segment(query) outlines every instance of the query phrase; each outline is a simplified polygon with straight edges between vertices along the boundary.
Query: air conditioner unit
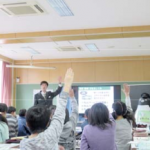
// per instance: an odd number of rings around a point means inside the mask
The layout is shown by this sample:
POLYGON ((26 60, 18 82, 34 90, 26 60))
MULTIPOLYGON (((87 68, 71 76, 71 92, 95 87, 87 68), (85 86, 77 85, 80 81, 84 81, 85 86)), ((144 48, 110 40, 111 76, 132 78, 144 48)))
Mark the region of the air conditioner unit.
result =
POLYGON ((11 1, 4 3, 0 4, 0 10, 9 16, 20 16, 35 15, 41 15, 46 13, 45 9, 39 4, 34 0, 21 0, 23 1, 20 1, 16 2, 18 1, 12 2, 11 1))
POLYGON ((57 50, 63 52, 69 52, 78 51, 82 51, 84 50, 80 47, 68 46, 65 46, 61 47, 57 47, 57 50))

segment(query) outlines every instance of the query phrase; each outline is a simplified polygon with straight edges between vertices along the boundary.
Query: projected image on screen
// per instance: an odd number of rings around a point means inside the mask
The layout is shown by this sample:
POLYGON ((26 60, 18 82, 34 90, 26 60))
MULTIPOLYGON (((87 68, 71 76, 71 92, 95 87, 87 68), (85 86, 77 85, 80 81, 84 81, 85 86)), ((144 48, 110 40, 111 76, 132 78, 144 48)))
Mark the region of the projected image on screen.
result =
POLYGON ((108 108, 111 113, 112 111, 112 105, 114 102, 114 87, 112 86, 102 86, 100 87, 80 87, 78 88, 78 92, 79 108, 79 113, 84 113, 86 109, 91 108, 91 107, 93 104, 101 102, 101 103, 105 104, 108 108))

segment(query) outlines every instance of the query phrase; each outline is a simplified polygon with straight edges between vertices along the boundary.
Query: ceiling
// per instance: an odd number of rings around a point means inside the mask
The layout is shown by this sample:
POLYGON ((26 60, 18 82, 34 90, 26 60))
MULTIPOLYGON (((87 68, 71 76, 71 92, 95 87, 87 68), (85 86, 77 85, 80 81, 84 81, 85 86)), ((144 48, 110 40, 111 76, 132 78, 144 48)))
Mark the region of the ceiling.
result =
POLYGON ((1 44, 0 47, 0 54, 13 59, 16 60, 21 60, 30 59, 31 55, 32 55, 30 52, 26 52, 22 47, 28 47, 32 48, 37 51, 41 53, 33 55, 33 60, 34 59, 50 59, 71 58, 79 58, 100 57, 105 57, 126 56, 135 56, 150 55, 150 37, 146 37, 148 38, 127 38, 113 39, 93 40, 72 41, 56 42, 37 43, 17 44, 1 44), (57 50, 56 48, 61 46, 71 46, 80 47, 84 50, 82 51, 68 52, 62 52, 57 50), (84 45, 89 43, 93 43, 97 46, 100 51, 98 52, 92 52, 84 45))
MULTIPOLYGON (((74 16, 70 17, 60 17, 50 5, 47 0, 36 0, 47 12, 47 14, 41 15, 18 17, 10 17, 0 11, 0 34, 11 33, 43 31, 67 30, 74 29, 84 29, 113 27, 134 26, 150 25, 150 10, 149 8, 150 4, 150 0, 114 0, 65 0, 68 5, 74 14, 74 16)), ((0 40, 0 54, 15 60, 21 60, 30 59, 32 54, 23 50, 22 47, 28 47, 32 48, 40 53, 40 54, 33 55, 33 59, 49 59, 72 58, 78 58, 101 57, 105 57, 128 56, 133 56, 150 55, 150 37, 144 37, 142 38, 131 38, 109 39, 87 40, 74 41, 52 42, 47 42, 15 44, 2 44, 0 40), (68 46, 81 47, 84 51, 66 52, 59 52, 56 48, 62 46, 68 46), (94 43, 99 48, 99 52, 90 52, 84 44, 94 43)), ((32 1, 30 0, 0 0, 0 4, 5 2, 6 3, 13 2, 32 1)))
MULTIPOLYGON (((96 28, 107 27, 118 27, 127 26, 150 25, 150 10, 149 8, 150 4, 150 0, 93 0, 65 0, 68 5, 74 14, 74 16, 70 17, 60 17, 54 10, 50 5, 47 0, 35 0, 44 7, 47 12, 47 14, 45 15, 35 16, 13 17, 9 17, 1 12, 0 13, 0 33, 12 33, 23 32, 46 31, 60 30, 77 29, 96 28)), ((7 2, 19 2, 24 0, 0 0, 0 3, 7 2)), ((30 0, 25 0, 28 1, 30 0)))

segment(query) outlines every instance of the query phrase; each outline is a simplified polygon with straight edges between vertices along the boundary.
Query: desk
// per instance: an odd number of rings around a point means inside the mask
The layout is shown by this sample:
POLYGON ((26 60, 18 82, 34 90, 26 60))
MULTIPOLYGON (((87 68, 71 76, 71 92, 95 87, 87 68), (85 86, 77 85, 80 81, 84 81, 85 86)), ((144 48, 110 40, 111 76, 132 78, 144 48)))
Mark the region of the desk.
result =
POLYGON ((0 150, 19 150, 19 144, 0 144, 0 150))
POLYGON ((136 149, 141 150, 150 150, 150 137, 134 137, 134 141, 130 142, 131 146, 132 146, 132 150, 138 150, 136 149))

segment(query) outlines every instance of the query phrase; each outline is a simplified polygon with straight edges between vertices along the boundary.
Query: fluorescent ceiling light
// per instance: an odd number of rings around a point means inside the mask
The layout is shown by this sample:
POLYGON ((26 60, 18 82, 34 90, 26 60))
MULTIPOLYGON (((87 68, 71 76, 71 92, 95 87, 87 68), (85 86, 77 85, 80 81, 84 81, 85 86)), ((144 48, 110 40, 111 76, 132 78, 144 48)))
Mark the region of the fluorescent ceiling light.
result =
POLYGON ((32 54, 41 54, 39 52, 29 47, 20 47, 23 49, 27 52, 31 53, 32 54))
POLYGON ((29 65, 30 66, 18 65, 6 65, 6 67, 11 68, 15 68, 28 69, 49 69, 47 70, 52 69, 53 70, 57 68, 53 67, 41 67, 29 65))
POLYGON ((94 44, 85 44, 88 49, 93 52, 98 52, 99 51, 98 47, 94 44))
POLYGON ((50 4, 60 16, 74 16, 73 12, 72 12, 64 0, 47 0, 51 3, 50 4))

